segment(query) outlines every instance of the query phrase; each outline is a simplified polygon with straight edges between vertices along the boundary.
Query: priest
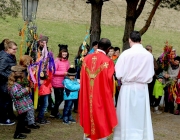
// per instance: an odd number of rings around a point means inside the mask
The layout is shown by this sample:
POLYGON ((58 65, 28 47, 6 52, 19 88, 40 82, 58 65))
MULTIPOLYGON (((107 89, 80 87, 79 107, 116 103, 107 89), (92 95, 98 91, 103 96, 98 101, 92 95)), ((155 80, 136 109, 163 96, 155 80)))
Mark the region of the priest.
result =
POLYGON ((154 140, 152 125, 151 117, 149 100, 148 85, 152 80, 154 73, 154 67, 153 58, 152 54, 143 47, 141 43, 141 36, 138 31, 134 31, 130 33, 129 43, 130 45, 130 49, 124 51, 119 57, 115 66, 116 75, 117 79, 120 79, 122 83, 121 89, 119 95, 117 107, 116 111, 118 119, 118 124, 115 130, 113 140, 154 140))
POLYGON ((85 136, 84 139, 87 140, 100 140, 106 140, 109 135, 113 132, 113 130, 117 124, 117 120, 116 115, 113 99, 113 80, 114 68, 114 64, 112 60, 106 56, 106 52, 111 45, 111 43, 109 39, 103 38, 98 42, 98 47, 97 51, 92 54, 87 55, 84 59, 83 62, 81 69, 80 85, 79 106, 79 111, 78 111, 80 119, 80 125, 83 127, 85 136))

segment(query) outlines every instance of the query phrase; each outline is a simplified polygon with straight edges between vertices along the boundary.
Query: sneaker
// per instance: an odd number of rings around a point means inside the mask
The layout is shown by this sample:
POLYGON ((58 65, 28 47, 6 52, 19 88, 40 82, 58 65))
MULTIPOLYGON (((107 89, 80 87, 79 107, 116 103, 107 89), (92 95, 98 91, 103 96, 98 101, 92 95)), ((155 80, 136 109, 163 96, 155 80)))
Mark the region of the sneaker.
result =
POLYGON ((27 126, 27 127, 31 129, 39 129, 41 127, 35 123, 27 126))
POLYGON ((77 122, 73 119, 70 119, 69 122, 71 123, 75 123, 77 122))
POLYGON ((70 122, 68 121, 63 121, 63 124, 70 125, 70 122))
POLYGON ((23 134, 19 133, 21 134, 14 135, 14 137, 12 138, 17 139, 25 139, 27 136, 23 134))
POLYGON ((158 114, 158 115, 162 113, 162 111, 157 110, 155 111, 153 112, 157 114, 158 114))
POLYGON ((45 119, 37 119, 36 122, 37 123, 41 125, 48 124, 52 123, 51 122, 45 119))
POLYGON ((9 119, 7 119, 6 122, 2 123, 0 123, 0 125, 14 125, 16 123, 14 122, 9 119))
POLYGON ((55 118, 56 116, 52 114, 50 114, 51 119, 52 118, 55 118))
POLYGON ((63 119, 63 116, 59 114, 57 115, 55 115, 51 114, 50 117, 53 118, 59 119, 63 119))

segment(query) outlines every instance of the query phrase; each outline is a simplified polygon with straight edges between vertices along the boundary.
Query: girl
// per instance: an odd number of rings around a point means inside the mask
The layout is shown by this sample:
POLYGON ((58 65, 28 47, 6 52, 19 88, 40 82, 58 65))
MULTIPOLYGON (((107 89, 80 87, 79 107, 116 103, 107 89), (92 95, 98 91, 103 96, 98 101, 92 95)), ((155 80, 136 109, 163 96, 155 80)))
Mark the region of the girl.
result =
POLYGON ((16 127, 16 129, 14 135, 14 139, 25 139, 26 137, 26 135, 20 133, 30 133, 31 131, 30 129, 26 128, 25 127, 25 120, 27 113, 27 111, 31 110, 33 107, 33 103, 30 97, 29 92, 29 87, 26 87, 26 82, 24 79, 24 72, 22 71, 26 70, 26 68, 21 66, 16 65, 11 68, 12 72, 9 77, 8 80, 8 87, 9 93, 13 101, 18 114, 18 121, 16 127))
POLYGON ((51 112, 51 113, 50 117, 54 117, 60 119, 62 117, 59 112, 59 107, 63 100, 63 93, 64 87, 62 83, 62 82, 67 74, 67 71, 70 66, 70 64, 68 60, 69 55, 68 51, 68 47, 67 45, 63 45, 59 44, 58 47, 59 45, 59 53, 58 58, 55 59, 55 72, 52 79, 52 85, 54 90, 55 100, 55 104, 54 108, 51 112))
MULTIPOLYGON (((37 129, 41 127, 35 123, 34 108, 33 108, 27 112, 26 120, 28 124, 28 128, 35 129, 37 129)), ((31 56, 27 55, 23 55, 20 59, 19 64, 20 65, 27 68, 29 65, 33 63, 33 60, 31 56)), ((32 81, 31 80, 28 75, 28 71, 24 71, 25 75, 30 87, 31 93, 31 97, 33 101, 33 98, 32 98, 34 95, 34 85, 32 81), (29 77, 29 82, 28 80, 29 77)))

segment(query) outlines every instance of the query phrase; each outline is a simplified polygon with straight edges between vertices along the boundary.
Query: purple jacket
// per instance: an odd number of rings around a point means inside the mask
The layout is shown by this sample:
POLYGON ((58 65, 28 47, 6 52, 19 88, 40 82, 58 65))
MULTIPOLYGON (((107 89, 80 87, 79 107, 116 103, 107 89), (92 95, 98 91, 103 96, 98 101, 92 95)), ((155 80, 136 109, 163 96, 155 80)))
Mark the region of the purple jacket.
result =
POLYGON ((68 60, 63 60, 65 59, 59 60, 61 59, 57 58, 55 60, 55 69, 56 67, 55 73, 52 78, 52 86, 56 88, 64 87, 62 83, 66 75, 65 76, 65 72, 67 72, 68 68, 69 70, 70 64, 68 60))

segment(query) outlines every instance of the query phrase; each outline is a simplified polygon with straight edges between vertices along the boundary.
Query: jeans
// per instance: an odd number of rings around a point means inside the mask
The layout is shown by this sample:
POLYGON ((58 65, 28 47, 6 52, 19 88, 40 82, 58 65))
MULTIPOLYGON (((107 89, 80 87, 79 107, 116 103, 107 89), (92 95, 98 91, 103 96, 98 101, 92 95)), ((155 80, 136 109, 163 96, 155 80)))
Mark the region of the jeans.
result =
POLYGON ((33 108, 27 111, 27 113, 26 120, 29 126, 30 125, 35 123, 34 111, 34 108, 33 108))
POLYGON ((45 95, 43 95, 39 97, 39 104, 40 102, 39 107, 39 111, 37 119, 38 118, 39 119, 43 119, 44 118, 44 114, 46 109, 48 106, 48 98, 49 94, 45 95))
POLYGON ((63 113, 63 121, 67 122, 68 121, 72 119, 71 112, 71 111, 73 104, 74 100, 65 100, 65 103, 63 113))
POLYGON ((59 113, 59 107, 63 100, 63 96, 64 92, 63 94, 64 88, 54 88, 55 101, 55 105, 51 112, 52 115, 57 116, 59 113))

